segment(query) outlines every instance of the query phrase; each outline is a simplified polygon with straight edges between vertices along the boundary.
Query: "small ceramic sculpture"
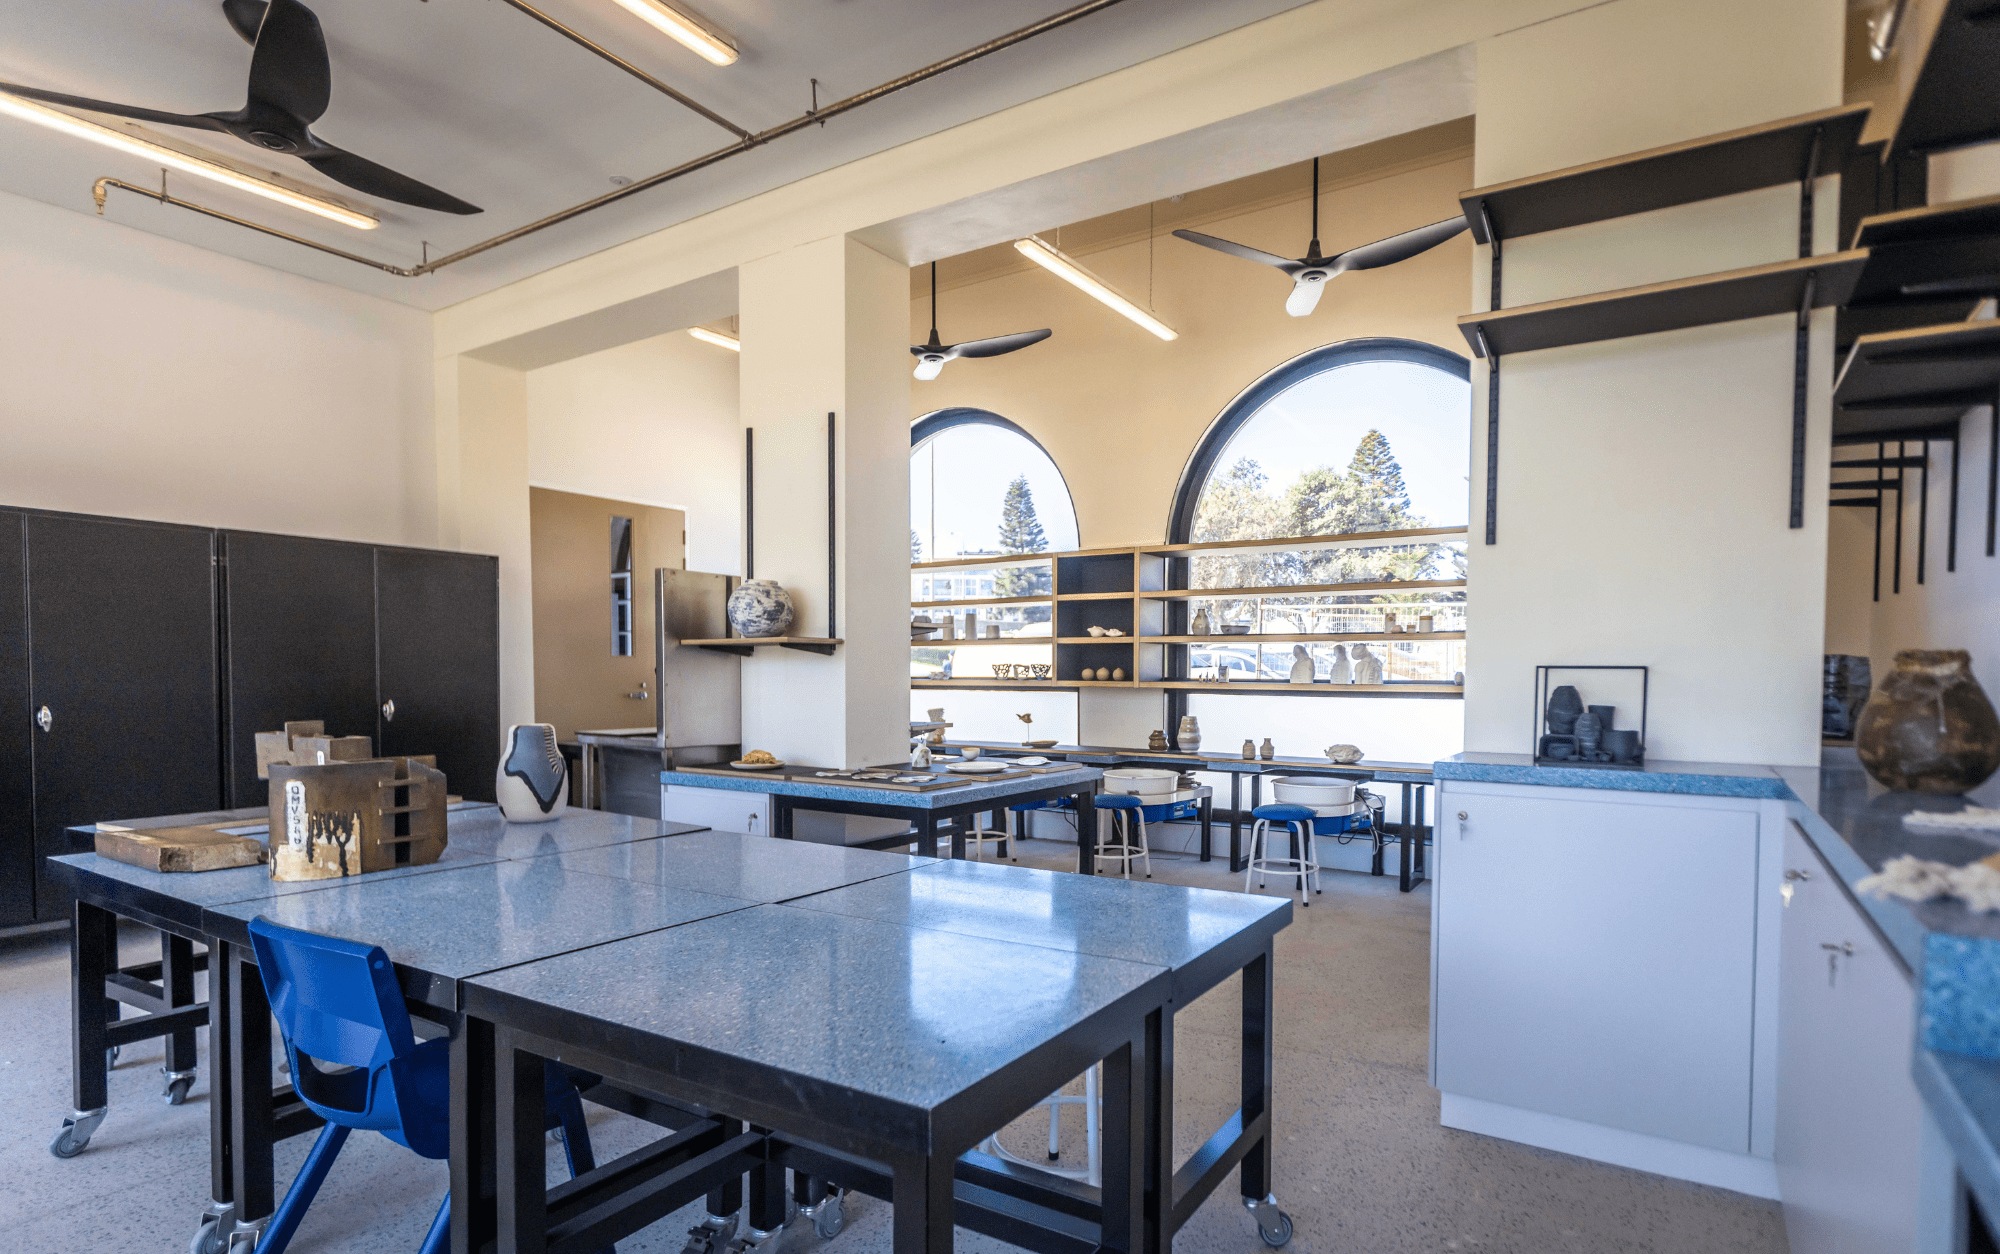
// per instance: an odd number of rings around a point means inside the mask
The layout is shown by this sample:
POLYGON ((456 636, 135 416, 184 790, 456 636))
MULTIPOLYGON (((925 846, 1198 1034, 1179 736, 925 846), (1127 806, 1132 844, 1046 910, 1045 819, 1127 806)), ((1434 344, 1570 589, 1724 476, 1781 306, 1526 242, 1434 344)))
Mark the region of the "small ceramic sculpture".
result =
POLYGON ((1150 734, 1148 744, 1149 751, 1166 751, 1169 747, 1163 730, 1153 730, 1150 734))
POLYGON ((910 768, 918 770, 928 770, 933 762, 929 749, 927 736, 919 736, 913 739, 909 760, 910 768))
POLYGON ((1108 681, 1110 678, 1109 668, 1099 667, 1094 671, 1094 678, 1099 681, 1108 681))
POLYGON ((559 750, 554 725, 544 723, 512 725, 507 739, 508 751, 495 773, 495 797, 504 818, 511 823, 543 822, 561 817, 567 809, 567 764, 559 750))
POLYGON ((1323 751, 1330 761, 1339 765, 1345 765, 1357 762, 1362 758, 1363 754, 1359 747, 1351 744, 1342 743, 1330 746, 1323 751))
MULTIPOLYGON (((795 620, 795 608, 790 594, 775 581, 752 579, 740 584, 727 601, 727 616, 731 625, 739 635, 748 638, 782 636, 795 620)), ((951 619, 947 616, 947 639, 949 635, 951 619)))
POLYGON ((1115 681, 1121 681, 1125 679, 1125 673, 1122 668, 1112 668, 1111 678, 1115 681))
POLYGON ((1210 620, 1204 607, 1197 610, 1191 622, 1189 630, 1191 635, 1204 636, 1211 634, 1210 620))
POLYGON ((1585 761, 1596 761, 1603 726, 1600 717, 1592 711, 1587 710, 1576 718, 1574 725, 1574 734, 1577 740, 1579 759, 1585 761))
POLYGON ((1573 735, 1577 718, 1584 712, 1584 705, 1575 686, 1564 685, 1558 687, 1551 693, 1545 713, 1548 731, 1555 735, 1573 735))
POLYGON ((1260 755, 1263 760, 1273 760, 1275 755, 1275 750, 1272 738, 1266 737, 1260 749, 1260 755))
POLYGON ((1103 637, 1106 633, 1106 629, 1100 626, 1093 625, 1086 628, 1086 633, 1092 637, 1103 637))
POLYGON ((1315 677, 1314 666, 1308 647, 1302 644, 1298 644, 1293 647, 1294 660, 1289 675, 1289 682, 1296 684, 1313 684, 1315 677))
POLYGON ((1247 761, 1256 759, 1256 747, 1253 740, 1246 738, 1242 746, 1242 758, 1247 761))
POLYGON ((1190 714, 1182 717, 1179 723, 1175 739, 1178 747, 1182 752, 1192 753, 1198 751, 1201 741, 1201 737, 1197 717, 1190 714))
POLYGON ((1337 643, 1333 650, 1333 659, 1330 667, 1329 682, 1337 684, 1352 683, 1352 673, 1346 645, 1337 643))
POLYGON ((1111 628, 1104 633, 1109 637, 1114 638, 1122 637, 1126 634, 1121 629, 1111 628))
POLYGON ((1354 683, 1358 685, 1377 686, 1383 684, 1384 672, 1382 661, 1371 654, 1364 643, 1355 643, 1352 652, 1354 663, 1354 683))
POLYGON ((1418 629, 1420 633, 1427 634, 1433 632, 1434 616, 1430 614, 1423 614, 1418 617, 1418 629))

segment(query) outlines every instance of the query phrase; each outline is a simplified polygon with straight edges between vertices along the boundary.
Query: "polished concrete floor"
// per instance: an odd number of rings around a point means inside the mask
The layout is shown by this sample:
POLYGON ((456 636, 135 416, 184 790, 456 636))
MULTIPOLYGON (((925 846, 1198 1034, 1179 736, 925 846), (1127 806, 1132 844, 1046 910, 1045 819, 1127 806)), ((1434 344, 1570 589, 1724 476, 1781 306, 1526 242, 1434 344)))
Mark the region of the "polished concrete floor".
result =
MULTIPOLYGON (((1772 1203, 1438 1127, 1438 1096, 1425 1084, 1429 899, 1426 888, 1400 895, 1392 879, 1328 872, 1322 894, 1278 940, 1276 1192, 1297 1225, 1291 1250, 1320 1254, 1473 1251, 1530 1254, 1775 1254, 1786 1249, 1780 1212, 1772 1203)), ((157 1042, 128 1048, 111 1078, 112 1112, 84 1155, 59 1162, 45 1149, 69 1103, 67 940, 60 936, 0 943, 0 1207, 0 1246, 17 1251, 134 1254, 183 1250, 208 1194, 206 1066, 188 1104, 174 1109, 160 1101, 157 1042)), ((356 1136, 292 1245, 299 1254, 414 1251, 445 1188, 445 1169, 376 1136, 356 1136)), ((1183 1155, 1234 1105, 1236 987, 1228 983, 1178 1016, 1176 1117, 1183 1155)), ((1257 1251, 1265 1247, 1227 1185, 1181 1230, 1179 1251, 1257 1251)), ((848 1227, 828 1253, 877 1254, 889 1248, 889 1207, 864 1197, 850 1202, 848 1227)), ((1190 885, 1239 888, 1222 864, 1163 856, 1155 860, 1155 878, 1190 885)), ((679 1213, 618 1245, 624 1254, 680 1251, 693 1212, 679 1213)), ((623 1116, 594 1111, 593 1138, 603 1155, 640 1145, 648 1130, 623 1116)), ((1005 1144, 1026 1155, 1045 1151, 1047 1116, 1032 1114, 1006 1133, 1005 1144)), ((1049 840, 1022 843, 1023 864, 1072 866, 1073 849, 1049 840)), ((279 1147, 281 1188, 305 1154, 306 1137, 279 1147)), ((825 1245, 801 1222, 781 1238, 787 1252, 825 1245)), ((959 1248, 976 1251, 1009 1248, 963 1231, 959 1248)), ((1066 1159, 1082 1150, 1079 1123, 1065 1128, 1066 1159)), ((143 934, 133 933, 126 960, 137 961, 143 934)))

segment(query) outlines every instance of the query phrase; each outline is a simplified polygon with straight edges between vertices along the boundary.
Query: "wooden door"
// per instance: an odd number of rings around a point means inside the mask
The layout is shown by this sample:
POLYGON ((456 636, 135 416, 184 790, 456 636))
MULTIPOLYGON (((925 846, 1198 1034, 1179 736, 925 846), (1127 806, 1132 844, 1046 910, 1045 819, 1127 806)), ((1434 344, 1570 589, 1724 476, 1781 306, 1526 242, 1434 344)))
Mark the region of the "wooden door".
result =
POLYGON ((1707 799, 1642 795, 1602 801, 1543 796, 1549 789, 1452 784, 1440 809, 1468 816, 1440 824, 1434 872, 1435 1006, 1433 1023, 1437 1086, 1445 1092, 1742 1154, 1749 1153, 1759 818, 1753 810, 1705 807, 1707 799))
POLYGON ((451 793, 477 800, 492 801, 503 728, 499 727, 498 560, 490 556, 380 547, 375 551, 376 683, 379 752, 385 755, 434 754, 451 793))
POLYGON ((373 546, 257 533, 221 532, 227 629, 226 686, 230 806, 266 805, 268 784, 256 775, 254 734, 279 729, 285 721, 323 720, 328 734, 375 736, 377 730, 374 553, 373 546))
POLYGON ((1788 827, 1784 864, 1792 894, 1782 905, 1777 1112, 1775 1155, 1789 1245, 1798 1254, 1908 1254, 1916 1243, 1922 1100, 1910 1075, 1915 1008, 1909 977, 1794 824, 1788 827))
POLYGON ((25 515, 14 511, 0 511, 0 927, 20 926, 34 921, 35 837, 33 795, 33 710, 29 700, 25 568, 25 515))
MULTIPOLYGON (((33 731, 37 859, 77 851, 64 829, 101 820, 206 811, 221 807, 223 790, 218 711, 216 595, 212 532, 196 528, 53 515, 30 515, 26 520, 31 703, 48 724, 33 731)), ((67 916, 69 896, 43 876, 36 889, 36 916, 46 922, 67 916)))

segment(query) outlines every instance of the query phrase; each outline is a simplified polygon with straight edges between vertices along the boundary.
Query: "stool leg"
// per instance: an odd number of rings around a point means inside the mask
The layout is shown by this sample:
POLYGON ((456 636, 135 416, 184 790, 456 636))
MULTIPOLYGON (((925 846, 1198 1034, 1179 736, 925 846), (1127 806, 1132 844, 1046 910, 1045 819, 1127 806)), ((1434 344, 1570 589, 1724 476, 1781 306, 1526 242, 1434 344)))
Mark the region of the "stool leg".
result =
POLYGON ((1244 891, 1248 893, 1251 889, 1251 878, 1259 868, 1260 852, 1263 834, 1267 826, 1267 820, 1257 820, 1252 827, 1245 871, 1244 891))
POLYGON ((1129 880, 1132 867, 1133 855, 1132 851, 1131 816, 1129 811, 1121 810, 1118 815, 1121 850, 1121 866, 1123 878, 1129 880))
POLYGON ((1139 856, 1145 860, 1145 878, 1152 878, 1148 832, 1143 813, 1138 813, 1139 839, 1139 856))

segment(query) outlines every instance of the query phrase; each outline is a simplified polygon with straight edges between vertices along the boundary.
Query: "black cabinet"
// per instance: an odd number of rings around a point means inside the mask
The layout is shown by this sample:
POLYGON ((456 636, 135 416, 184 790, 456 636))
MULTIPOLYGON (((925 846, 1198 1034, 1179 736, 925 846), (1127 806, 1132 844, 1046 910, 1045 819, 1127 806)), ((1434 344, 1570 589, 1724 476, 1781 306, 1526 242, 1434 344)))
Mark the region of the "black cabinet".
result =
POLYGON ((35 834, 31 762, 33 749, 26 627, 25 551, 25 515, 12 511, 0 511, 0 763, 10 764, 0 768, 0 927, 22 926, 34 920, 35 834))
MULTIPOLYGON (((213 810, 223 802, 217 675, 217 605, 212 532, 206 529, 32 513, 26 518, 26 578, 35 827, 35 855, 39 859, 74 851, 64 829, 102 819, 213 810)), ((44 922, 67 917, 68 895, 43 876, 36 886, 35 915, 44 922)))
POLYGON ((375 551, 375 586, 379 752, 385 755, 434 754, 451 792, 476 800, 492 801, 499 750, 498 565, 497 557, 384 547, 375 551))
POLYGON ((220 533, 225 609, 225 699, 229 730, 228 778, 230 807, 265 806, 269 784, 256 776, 254 733, 279 730, 286 721, 321 719, 330 735, 377 735, 374 547, 368 545, 233 531, 220 533))

